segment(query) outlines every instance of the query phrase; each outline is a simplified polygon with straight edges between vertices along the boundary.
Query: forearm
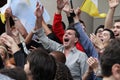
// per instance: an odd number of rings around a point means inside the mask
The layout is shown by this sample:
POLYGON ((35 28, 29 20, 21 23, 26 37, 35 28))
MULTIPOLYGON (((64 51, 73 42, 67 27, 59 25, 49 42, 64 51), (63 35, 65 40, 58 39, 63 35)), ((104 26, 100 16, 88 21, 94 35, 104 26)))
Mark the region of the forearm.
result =
POLYGON ((46 34, 47 35, 48 35, 53 32, 50 30, 44 20, 42 23, 42 27, 43 27, 46 34))
POLYGON ((35 33, 35 34, 38 38, 40 42, 41 42, 45 49, 49 49, 51 51, 56 50, 60 47, 58 46, 62 46, 60 44, 48 38, 44 33, 43 28, 40 28, 38 32, 35 33))
POLYGON ((9 19, 6 19, 5 30, 8 35, 10 35, 11 34, 10 29, 10 24, 9 19))
POLYGON ((63 42, 64 29, 63 28, 62 22, 62 18, 61 14, 55 14, 54 17, 52 29, 54 33, 61 42, 63 42))
POLYGON ((88 57, 92 56, 98 58, 98 54, 93 45, 88 36, 84 31, 81 25, 79 24, 81 23, 76 20, 76 22, 79 22, 75 24, 75 28, 78 32, 80 36, 79 41, 80 41, 82 45, 85 50, 86 53, 88 57))
POLYGON ((91 72, 87 70, 83 76, 82 75, 82 80, 87 80, 91 74, 91 72))
POLYGON ((25 39, 25 43, 28 44, 30 43, 34 34, 32 30, 27 36, 25 39))
POLYGON ((107 14, 105 21, 105 28, 110 28, 108 29, 112 28, 113 24, 113 20, 115 9, 116 8, 110 8, 107 14))

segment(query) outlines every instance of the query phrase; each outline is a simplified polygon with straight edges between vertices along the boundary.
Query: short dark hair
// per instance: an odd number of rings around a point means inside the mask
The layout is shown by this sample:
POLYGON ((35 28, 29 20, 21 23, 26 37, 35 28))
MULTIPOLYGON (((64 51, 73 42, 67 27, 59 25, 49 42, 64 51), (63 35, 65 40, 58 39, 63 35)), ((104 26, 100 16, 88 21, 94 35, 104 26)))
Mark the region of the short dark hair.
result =
POLYGON ((81 24, 82 23, 85 27, 86 28, 85 22, 83 20, 79 20, 81 24))
POLYGON ((0 70, 0 73, 9 77, 16 80, 27 80, 27 76, 25 72, 22 68, 18 67, 9 69, 5 68, 0 70))
POLYGON ((3 61, 0 55, 0 69, 3 69, 4 67, 3 61))
POLYGON ((74 30, 75 32, 75 37, 79 38, 80 36, 78 32, 74 27, 74 24, 70 26, 65 30, 74 30))
POLYGON ((49 54, 52 55, 56 60, 65 64, 66 60, 65 54, 62 52, 58 51, 54 51, 49 54))
POLYGON ((56 64, 54 58, 50 55, 47 54, 49 53, 45 50, 41 48, 37 48, 39 49, 36 49, 29 54, 27 58, 27 62, 28 61, 30 65, 28 66, 30 66, 30 70, 33 77, 33 80, 54 80, 54 78, 56 70, 56 64))
POLYGON ((51 31, 52 29, 52 25, 51 24, 47 24, 48 27, 51 31))
POLYGON ((112 75, 112 66, 115 64, 120 64, 120 39, 113 39, 105 49, 105 50, 102 56, 101 55, 101 59, 100 63, 101 61, 102 75, 108 77, 112 75))
POLYGON ((109 29, 105 29, 102 31, 108 31, 110 34, 110 39, 115 39, 115 36, 113 31, 109 29))
POLYGON ((73 80, 73 78, 68 67, 64 64, 59 62, 56 62, 57 66, 57 68, 55 78, 54 80, 73 80))
POLYGON ((0 3, 0 7, 4 6, 7 2, 7 0, 1 0, 0 3))
POLYGON ((96 28, 95 32, 95 36, 96 35, 99 29, 102 28, 104 29, 104 25, 100 25, 96 28))
POLYGON ((113 21, 115 22, 120 22, 120 19, 116 19, 116 20, 113 21))

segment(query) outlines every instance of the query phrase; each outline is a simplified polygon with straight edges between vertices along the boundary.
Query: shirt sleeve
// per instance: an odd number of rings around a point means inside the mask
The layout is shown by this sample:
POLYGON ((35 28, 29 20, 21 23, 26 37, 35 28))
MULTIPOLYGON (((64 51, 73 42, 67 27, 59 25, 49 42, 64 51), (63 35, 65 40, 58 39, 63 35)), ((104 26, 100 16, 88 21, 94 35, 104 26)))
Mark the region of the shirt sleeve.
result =
POLYGON ((75 26, 75 28, 78 32, 80 36, 79 40, 81 43, 88 57, 92 56, 93 57, 98 58, 98 53, 95 48, 91 41, 90 40, 88 36, 84 31, 80 23, 76 23, 75 26))

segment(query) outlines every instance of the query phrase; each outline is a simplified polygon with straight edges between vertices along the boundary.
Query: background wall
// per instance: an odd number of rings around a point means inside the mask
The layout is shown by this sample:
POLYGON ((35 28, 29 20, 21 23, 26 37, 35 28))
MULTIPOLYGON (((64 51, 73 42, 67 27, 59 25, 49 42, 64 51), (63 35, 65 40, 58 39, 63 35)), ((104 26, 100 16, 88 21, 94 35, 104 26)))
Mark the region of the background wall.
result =
MULTIPOLYGON (((90 17, 89 15, 83 12, 82 11, 81 18, 85 23, 87 27, 87 32, 88 34, 92 32, 94 32, 94 31, 98 25, 103 24, 104 24, 104 19, 90 17)), ((56 8, 56 0, 41 0, 42 3, 48 11, 51 17, 51 21, 47 22, 51 24, 52 24, 53 16, 55 12, 56 8)), ((100 12, 104 12, 107 13, 109 7, 108 4, 107 0, 97 0, 99 1, 98 6, 100 12)), ((73 0, 73 4, 74 8, 76 8, 80 6, 82 4, 83 0, 73 0)), ((115 18, 120 18, 120 4, 117 8, 114 16, 116 16, 113 18, 117 19, 115 18)), ((63 21, 67 24, 65 25, 69 25, 66 23, 68 22, 65 13, 64 15, 64 11, 63 13, 62 17, 63 15, 63 21)))
MULTIPOLYGON (((82 11, 81 18, 85 23, 87 27, 87 32, 88 34, 94 32, 94 31, 98 25, 103 24, 104 24, 104 20, 106 19, 95 18, 91 17, 87 14, 83 12, 82 11)), ((56 0, 41 0, 42 3, 50 15, 51 19, 51 20, 47 23, 52 24, 53 18, 53 16, 56 10, 56 0)), ((100 2, 98 4, 99 12, 103 12, 107 13, 109 7, 108 6, 108 2, 107 1, 109 0, 97 0, 100 2)), ((73 1, 73 5, 75 9, 76 8, 80 6, 82 4, 83 0, 71 0, 73 1)), ((114 17, 114 19, 120 18, 120 5, 119 5, 116 10, 114 17)), ((66 24, 67 26, 68 24, 68 22, 65 14, 63 11, 62 16, 63 19, 62 19, 66 24)), ((0 2, 0 6, 1 6, 8 0, 1 0, 0 2)), ((1 31, 0 32, 3 31, 5 31, 0 28, 1 31)), ((2 26, 1 22, 0 25, 1 26, 2 26)))
MULTIPOLYGON (((45 7, 50 15, 51 19, 51 21, 47 22, 51 24, 52 24, 53 16, 56 10, 56 0, 46 0, 48 1, 44 0, 41 0, 42 3, 45 7)), ((82 13, 81 18, 84 22, 85 21, 87 28, 87 32, 89 33, 93 31, 93 18, 88 15, 84 13, 82 13)), ((83 0, 73 0, 73 4, 74 8, 76 8, 80 6, 82 4, 83 0)), ((66 16, 64 12, 62 12, 62 18, 64 19, 62 19, 66 24, 67 27, 68 23, 66 16)))

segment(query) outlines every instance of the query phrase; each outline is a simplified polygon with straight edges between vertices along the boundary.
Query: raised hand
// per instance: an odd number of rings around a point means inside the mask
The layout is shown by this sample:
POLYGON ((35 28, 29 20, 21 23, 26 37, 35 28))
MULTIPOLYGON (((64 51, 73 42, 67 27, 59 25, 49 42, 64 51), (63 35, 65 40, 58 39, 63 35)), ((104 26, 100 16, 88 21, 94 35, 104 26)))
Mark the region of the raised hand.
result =
POLYGON ((7 19, 11 18, 9 17, 12 16, 12 11, 10 7, 6 9, 5 14, 5 18, 7 19))
POLYGON ((63 1, 65 0, 57 0, 57 8, 58 10, 62 10, 68 1, 68 0, 63 1))
POLYGON ((69 14, 74 10, 72 9, 71 8, 69 2, 67 2, 63 9, 63 10, 67 15, 71 15, 69 14))
POLYGON ((89 58, 88 58, 87 62, 90 67, 94 70, 95 73, 99 67, 99 63, 97 59, 92 57, 91 57, 89 58))
POLYGON ((79 17, 81 13, 81 11, 79 7, 75 10, 75 14, 79 17))
POLYGON ((12 37, 8 35, 5 33, 3 33, 0 38, 1 41, 7 46, 11 49, 12 53, 10 54, 13 54, 20 49, 17 44, 12 37))
POLYGON ((43 12, 44 10, 43 6, 42 6, 37 2, 35 13, 35 16, 38 18, 42 17, 43 12))
POLYGON ((36 8, 35 12, 36 20, 35 30, 42 26, 42 25, 43 15, 42 17, 44 9, 43 6, 42 6, 37 2, 36 8))
POLYGON ((110 9, 111 8, 114 8, 118 6, 120 1, 120 0, 108 0, 109 4, 110 9))
POLYGON ((100 39, 99 37, 98 37, 94 34, 90 34, 90 39, 95 46, 99 49, 100 49, 100 50, 104 48, 104 44, 103 43, 100 39))

